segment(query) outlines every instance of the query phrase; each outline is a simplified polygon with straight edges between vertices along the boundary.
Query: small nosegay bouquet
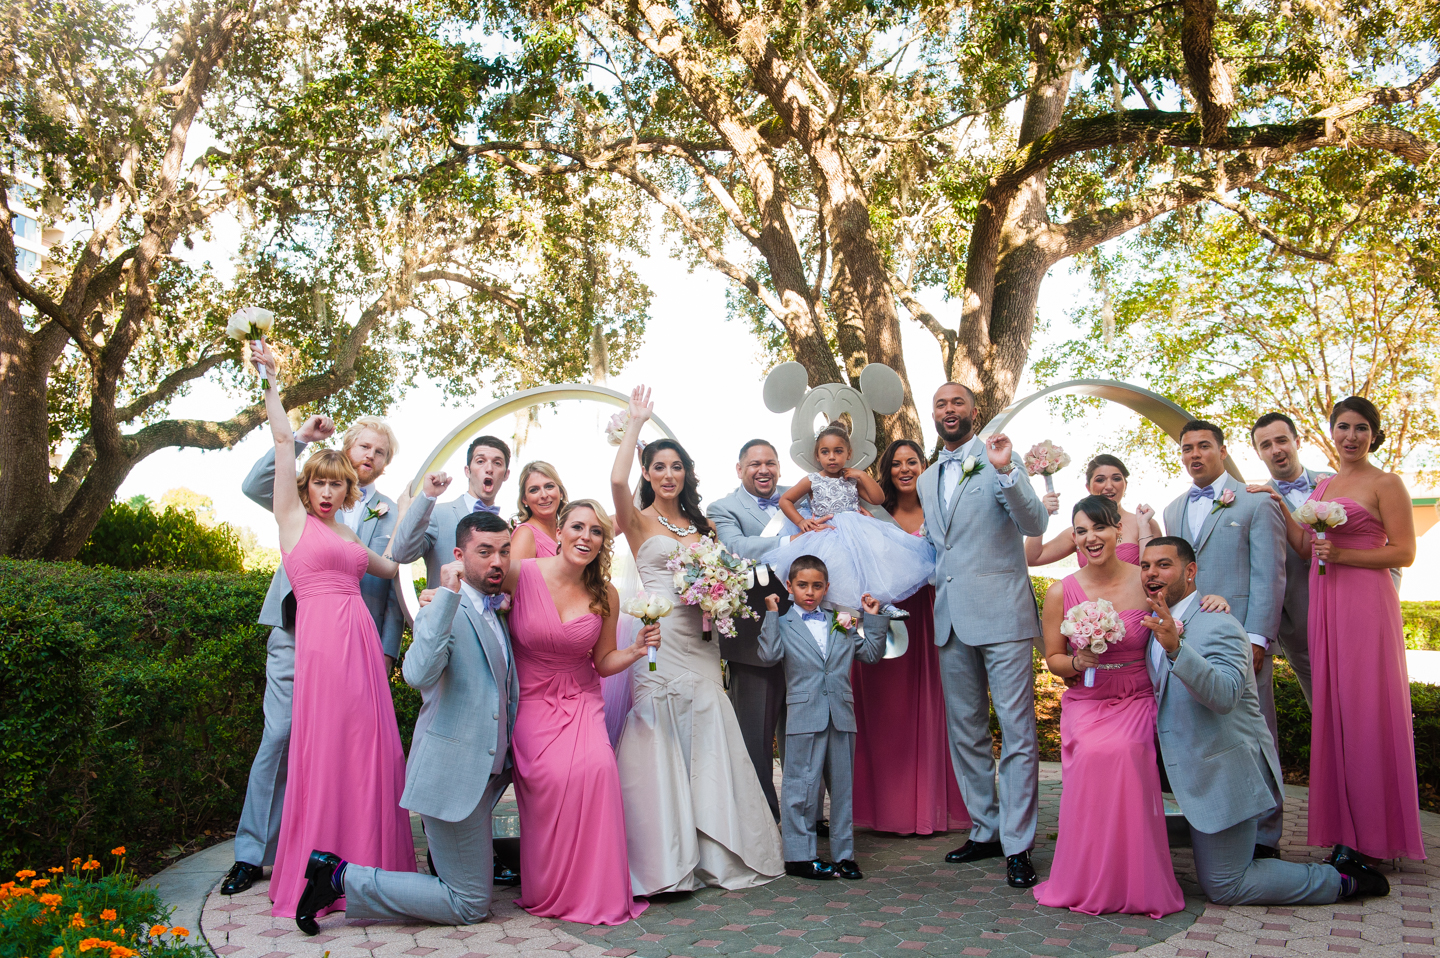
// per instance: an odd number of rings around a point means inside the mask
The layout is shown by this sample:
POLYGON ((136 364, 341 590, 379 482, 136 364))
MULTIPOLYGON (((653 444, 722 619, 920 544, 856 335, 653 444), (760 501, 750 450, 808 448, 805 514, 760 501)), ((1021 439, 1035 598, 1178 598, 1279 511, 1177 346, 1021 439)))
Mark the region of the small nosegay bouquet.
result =
MULTIPOLYGON (((227 322, 226 334, 229 338, 239 341, 262 341, 273 325, 275 317, 273 312, 259 307, 245 307, 230 316, 227 322)), ((262 371, 261 376, 262 389, 268 390, 269 386, 268 379, 262 371)))
POLYGON ((1053 475, 1070 464, 1071 459, 1063 449, 1049 440, 1044 440, 1031 448, 1022 459, 1029 476, 1042 475, 1048 493, 1054 493, 1053 475))
MULTIPOLYGON (((1311 499, 1304 502, 1293 514, 1298 522, 1311 528, 1318 539, 1324 540, 1328 529, 1345 524, 1348 518, 1344 507, 1341 503, 1332 501, 1320 501, 1311 499)), ((1318 575, 1326 575, 1326 566, 1323 560, 1318 560, 1318 575)))
MULTIPOLYGON (((1111 602, 1105 598, 1081 603, 1069 608, 1059 629, 1075 652, 1088 648, 1097 655, 1102 654, 1112 645, 1121 641, 1126 633, 1123 621, 1111 602)), ((1091 688, 1094 684, 1095 668, 1087 668, 1085 672, 1084 685, 1091 688)))
MULTIPOLYGON (((621 611, 641 620, 645 626, 654 625, 661 618, 668 616, 673 609, 673 603, 665 596, 641 592, 622 604, 621 611)), ((652 646, 648 651, 649 671, 656 671, 656 649, 652 646)))

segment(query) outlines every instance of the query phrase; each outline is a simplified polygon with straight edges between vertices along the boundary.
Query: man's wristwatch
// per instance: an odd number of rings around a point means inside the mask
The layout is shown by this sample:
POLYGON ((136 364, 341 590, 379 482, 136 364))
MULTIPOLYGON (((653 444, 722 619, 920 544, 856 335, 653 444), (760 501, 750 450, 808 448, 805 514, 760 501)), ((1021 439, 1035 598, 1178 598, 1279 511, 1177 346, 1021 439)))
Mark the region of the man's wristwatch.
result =
POLYGON ((995 471, 1001 475, 1009 475, 1014 469, 1014 463, 1009 461, 1004 469, 997 468, 995 471))
POLYGON ((1177 637, 1177 645, 1173 651, 1167 650, 1166 653, 1166 657, 1173 663, 1176 659, 1183 645, 1183 637, 1177 637))

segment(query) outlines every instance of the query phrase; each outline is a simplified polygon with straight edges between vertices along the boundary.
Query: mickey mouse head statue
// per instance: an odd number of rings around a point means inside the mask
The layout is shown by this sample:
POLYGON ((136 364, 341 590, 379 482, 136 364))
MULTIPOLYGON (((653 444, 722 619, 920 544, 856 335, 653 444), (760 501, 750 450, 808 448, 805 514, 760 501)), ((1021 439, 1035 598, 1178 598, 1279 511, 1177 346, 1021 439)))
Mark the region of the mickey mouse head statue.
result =
POLYGON ((851 421, 852 468, 863 469, 877 458, 874 414, 889 415, 898 411, 903 404, 904 388, 901 379, 893 369, 881 363, 871 363, 863 369, 859 378, 860 389, 838 383, 826 383, 808 390, 808 372, 800 362, 782 363, 769 373, 763 386, 763 399, 768 410, 778 413, 793 409, 790 455, 793 461, 810 473, 819 469, 813 457, 815 437, 825 426, 847 413, 851 421))

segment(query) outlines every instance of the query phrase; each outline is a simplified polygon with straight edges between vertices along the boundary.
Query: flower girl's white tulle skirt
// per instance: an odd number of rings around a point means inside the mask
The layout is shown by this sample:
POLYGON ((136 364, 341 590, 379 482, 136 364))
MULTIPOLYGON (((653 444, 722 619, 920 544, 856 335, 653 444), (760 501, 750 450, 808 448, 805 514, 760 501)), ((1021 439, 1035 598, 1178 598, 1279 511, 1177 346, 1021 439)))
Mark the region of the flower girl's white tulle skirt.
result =
MULTIPOLYGON (((829 574, 827 604, 859 610, 862 597, 867 592, 883 605, 901 601, 911 596, 930 580, 935 570, 935 551, 926 539, 908 533, 889 523, 854 512, 836 514, 828 523, 833 528, 805 534, 784 543, 764 559, 784 580, 788 580, 790 564, 801 555, 815 555, 825 563, 829 574)), ((786 534, 793 534, 797 528, 787 522, 786 534)))

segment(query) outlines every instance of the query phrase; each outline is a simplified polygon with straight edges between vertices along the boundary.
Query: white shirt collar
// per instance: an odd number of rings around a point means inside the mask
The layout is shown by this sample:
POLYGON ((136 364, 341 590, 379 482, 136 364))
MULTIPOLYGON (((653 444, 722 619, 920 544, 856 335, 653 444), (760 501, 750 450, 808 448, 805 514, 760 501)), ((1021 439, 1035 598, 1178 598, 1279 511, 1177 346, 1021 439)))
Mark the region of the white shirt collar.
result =
POLYGON ((503 638, 503 631, 500 627, 499 619, 495 612, 487 608, 485 601, 486 597, 484 593, 470 585, 467 581, 461 578, 461 593, 482 616, 495 632, 502 654, 508 662, 508 655, 503 638))
POLYGON ((828 627, 829 623, 828 617, 820 620, 809 620, 801 619, 802 625, 806 626, 819 647, 822 656, 828 655, 828 627))
POLYGON ((1197 601, 1198 591, 1193 591, 1174 606, 1171 610, 1172 617, 1178 622, 1182 620, 1185 614, 1187 614, 1192 605, 1197 601))

